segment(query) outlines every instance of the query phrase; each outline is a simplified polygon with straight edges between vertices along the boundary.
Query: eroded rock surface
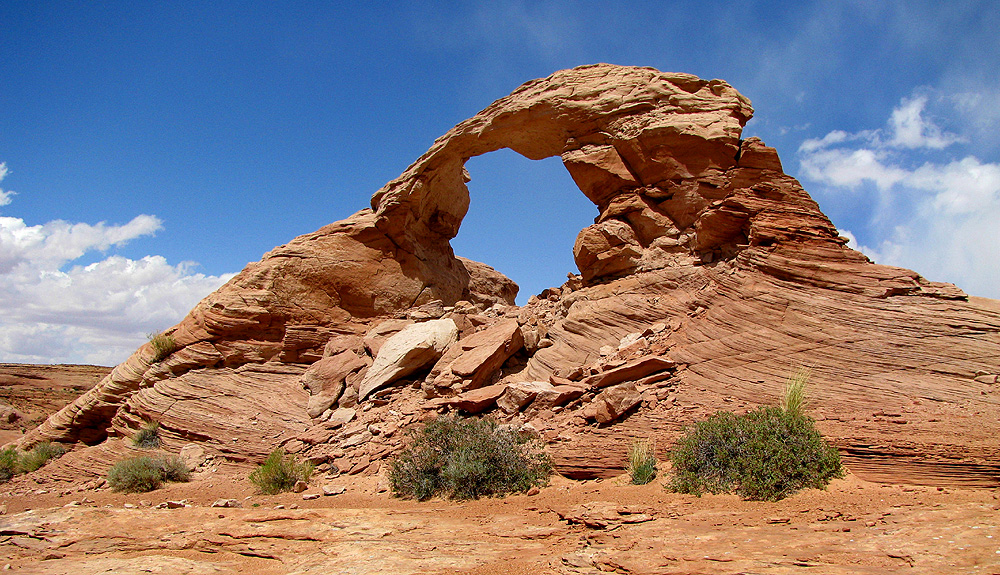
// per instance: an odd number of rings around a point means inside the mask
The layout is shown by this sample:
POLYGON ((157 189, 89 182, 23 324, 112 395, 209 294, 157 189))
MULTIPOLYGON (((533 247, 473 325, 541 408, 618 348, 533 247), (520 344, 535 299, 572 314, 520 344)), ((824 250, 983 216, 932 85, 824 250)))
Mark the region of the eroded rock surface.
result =
POLYGON ((827 490, 810 490, 776 503, 747 502, 730 495, 696 497, 670 493, 657 484, 633 486, 622 480, 577 482, 558 478, 534 496, 521 495, 460 503, 405 501, 378 492, 375 477, 320 478, 303 494, 257 495, 243 477, 231 477, 223 469, 185 484, 173 484, 149 494, 118 494, 102 488, 59 496, 53 493, 9 500, 10 510, 1 519, 0 552, 12 572, 45 575, 100 575, 116 573, 300 575, 306 573, 408 574, 447 573, 497 573, 559 575, 698 573, 802 573, 804 566, 823 574, 894 573, 989 573, 997 571, 997 502, 988 491, 876 485, 851 477, 833 482, 827 490))
POLYGON ((755 138, 741 139, 741 129, 753 113, 749 101, 724 81, 603 64, 567 70, 525 84, 445 134, 401 175, 373 195, 370 208, 274 249, 199 304, 170 333, 179 349, 160 362, 146 345, 88 392, 17 442, 24 448, 44 439, 97 445, 67 455, 43 472, 61 480, 101 472, 146 419, 160 421, 168 450, 199 441, 211 456, 238 463, 256 462, 277 445, 349 474, 370 473, 401 446, 401 430, 439 411, 485 412, 524 427, 547 442, 560 472, 572 477, 609 476, 621 470, 629 441, 647 437, 668 446, 686 425, 719 409, 741 410, 776 401, 787 378, 803 367, 811 370, 809 410, 855 471, 885 481, 996 486, 1000 408, 1000 301, 969 297, 953 285, 932 282, 909 270, 875 264, 853 250, 794 178, 784 174, 776 151, 755 138), (534 160, 559 155, 582 192, 595 204, 595 223, 581 231, 573 250, 580 274, 516 307, 516 285, 491 267, 455 257, 450 245, 469 206, 465 160, 506 146, 534 160), (394 351, 394 338, 429 328, 436 321, 453 326, 420 361, 403 360, 422 346, 415 338, 394 351), (347 423, 332 418, 346 408, 358 417, 347 423))

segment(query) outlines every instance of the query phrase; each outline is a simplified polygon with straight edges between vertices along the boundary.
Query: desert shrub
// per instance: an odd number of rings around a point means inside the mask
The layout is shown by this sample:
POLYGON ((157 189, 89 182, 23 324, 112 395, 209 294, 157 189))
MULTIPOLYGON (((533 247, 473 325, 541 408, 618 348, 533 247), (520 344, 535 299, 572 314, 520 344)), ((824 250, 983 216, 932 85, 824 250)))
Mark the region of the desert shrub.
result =
POLYGON ((146 423, 132 438, 132 442, 134 446, 143 449, 158 449, 161 445, 161 441, 159 435, 159 423, 150 421, 146 423))
POLYGON ((161 361, 176 351, 177 346, 173 336, 161 332, 148 334, 147 337, 151 345, 153 352, 152 362, 155 363, 161 361))
POLYGON ((782 409, 787 413, 794 415, 802 415, 805 403, 805 386, 811 374, 810 370, 803 368, 788 380, 785 387, 782 405, 782 409))
POLYGON ((190 473, 187 466, 181 458, 175 455, 170 455, 161 459, 162 476, 165 481, 176 482, 186 482, 190 480, 190 473))
POLYGON ((297 481, 308 481, 313 471, 314 467, 310 462, 298 463, 293 455, 286 455, 283 450, 279 448, 271 452, 263 464, 250 474, 249 479, 261 493, 274 494, 291 490, 297 481))
POLYGON ((630 476, 632 484, 637 485, 644 485, 650 482, 656 477, 657 471, 657 462, 655 456, 655 451, 651 441, 636 439, 630 446, 628 452, 628 463, 626 469, 630 476))
POLYGON ((160 487, 164 481, 188 481, 189 474, 182 460, 176 456, 157 457, 139 456, 117 462, 109 470, 107 480, 112 489, 119 492, 146 492, 154 490, 160 487))
POLYGON ((474 499, 486 496, 502 496, 510 493, 527 491, 532 487, 546 484, 552 468, 549 458, 530 437, 505 426, 499 426, 493 419, 464 419, 443 417, 432 420, 418 430, 410 430, 410 442, 392 463, 390 473, 391 486, 394 496, 424 500, 439 494, 454 499, 474 499))
POLYGON ((18 469, 24 473, 29 473, 35 471, 43 466, 51 460, 61 456, 66 452, 65 448, 58 444, 53 444, 49 442, 42 442, 35 445, 32 449, 21 456, 18 465, 18 469))
POLYGON ((12 447, 0 451, 0 483, 4 483, 11 480, 17 474, 19 458, 17 451, 12 447))
POLYGON ((815 427, 812 419, 798 411, 786 410, 776 407, 762 407, 743 415, 720 412, 690 428, 672 451, 673 477, 668 487, 675 491, 693 494, 735 492, 745 499, 777 501, 802 488, 824 488, 832 478, 844 476, 838 452, 824 442, 815 427))
POLYGON ((163 481, 161 468, 157 459, 149 456, 141 456, 120 461, 114 464, 109 470, 107 478, 108 483, 114 491, 123 492, 146 492, 154 490, 160 487, 163 481))

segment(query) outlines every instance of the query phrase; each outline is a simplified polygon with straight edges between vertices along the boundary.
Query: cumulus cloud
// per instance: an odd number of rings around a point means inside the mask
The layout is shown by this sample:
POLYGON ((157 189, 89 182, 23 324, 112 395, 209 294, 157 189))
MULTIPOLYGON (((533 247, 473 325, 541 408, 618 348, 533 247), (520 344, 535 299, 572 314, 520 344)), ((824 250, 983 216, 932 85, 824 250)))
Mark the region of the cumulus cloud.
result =
POLYGON ((964 141, 962 137, 943 129, 923 114, 929 97, 922 95, 904 99, 893 111, 884 128, 853 134, 837 130, 821 138, 806 140, 798 149, 803 178, 823 184, 820 192, 832 201, 854 194, 876 193, 870 219, 852 232, 863 238, 866 245, 856 247, 878 262, 910 268, 933 280, 954 282, 971 294, 1000 298, 1000 276, 996 264, 1000 257, 1000 164, 982 161, 974 155, 950 156, 944 151, 964 141))
POLYGON ((227 281, 233 274, 215 276, 196 273, 192 263, 170 264, 162 256, 152 255, 135 260, 113 254, 88 265, 72 265, 83 255, 121 245, 141 236, 149 236, 162 229, 162 222, 153 215, 141 215, 122 225, 73 223, 58 220, 33 226, 16 217, 0 217, 0 361, 6 362, 118 364, 145 341, 145 335, 174 325, 202 298, 227 281))

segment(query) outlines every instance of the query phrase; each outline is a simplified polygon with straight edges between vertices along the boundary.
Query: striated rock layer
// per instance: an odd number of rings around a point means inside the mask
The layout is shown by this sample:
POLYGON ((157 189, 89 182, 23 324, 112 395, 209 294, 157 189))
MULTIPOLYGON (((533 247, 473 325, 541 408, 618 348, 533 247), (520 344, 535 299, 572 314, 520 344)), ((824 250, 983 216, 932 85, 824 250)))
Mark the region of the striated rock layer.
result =
POLYGON ((439 138, 427 153, 372 197, 371 208, 278 247, 204 300, 170 333, 178 349, 160 362, 145 345, 94 388, 18 442, 22 448, 44 439, 102 445, 66 456, 45 471, 62 480, 76 477, 129 451, 127 440, 147 419, 159 421, 169 450, 197 441, 215 457, 256 462, 278 445, 344 472, 371 473, 401 445, 401 429, 436 412, 485 413, 523 425, 547 442, 560 471, 575 478, 619 473, 630 440, 652 436, 663 450, 690 423, 719 409, 741 410, 776 401, 787 378, 804 368, 810 370, 809 409, 856 473, 882 481, 980 485, 998 484, 1000 451, 1000 301, 969 297, 953 285, 929 282, 913 271, 875 264, 853 250, 794 178, 784 174, 777 153, 755 138, 741 139, 742 128, 753 112, 749 101, 724 81, 602 64, 562 71, 524 85, 439 138), (596 205, 596 222, 579 233, 573 252, 580 274, 516 308, 516 285, 491 267, 455 257, 450 245, 469 206, 465 160, 506 146, 533 160, 559 155, 580 189, 596 205), (436 330, 410 327, 433 320, 447 321, 447 334, 436 330))

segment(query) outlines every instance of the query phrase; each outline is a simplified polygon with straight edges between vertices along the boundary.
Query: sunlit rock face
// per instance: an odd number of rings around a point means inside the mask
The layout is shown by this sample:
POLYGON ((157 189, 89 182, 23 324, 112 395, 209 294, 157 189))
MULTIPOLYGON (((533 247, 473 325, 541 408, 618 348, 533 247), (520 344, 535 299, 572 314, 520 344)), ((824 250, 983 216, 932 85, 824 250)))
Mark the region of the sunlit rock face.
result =
POLYGON ((127 439, 147 420, 158 420, 168 450, 197 442, 215 456, 238 462, 256 462, 277 446, 350 473, 372 473, 401 446, 402 429, 435 412, 484 413, 529 427, 547 442, 560 471, 575 478, 618 474, 631 438, 652 437, 666 448, 684 426, 719 409, 739 410, 776 401, 788 376, 810 369, 810 409, 825 434, 844 451, 854 472, 885 481, 991 484, 998 474, 1000 303, 967 296, 953 285, 930 282, 910 270, 878 265, 851 249, 797 181, 784 173, 776 150, 740 133, 753 112, 749 100, 725 82, 643 68, 599 64, 562 71, 527 83, 445 134, 404 172, 373 195, 370 208, 274 249, 196 306, 170 333, 177 349, 160 362, 145 345, 94 388, 18 442, 23 448, 43 439, 94 444, 45 468, 56 480, 95 474, 121 454, 127 439), (559 155, 583 194, 595 204, 595 223, 580 231, 573 248, 579 275, 516 308, 517 285, 487 265, 456 257, 450 245, 469 207, 467 159, 502 148, 512 149, 533 160, 559 155), (435 320, 447 331, 418 325, 435 320))

